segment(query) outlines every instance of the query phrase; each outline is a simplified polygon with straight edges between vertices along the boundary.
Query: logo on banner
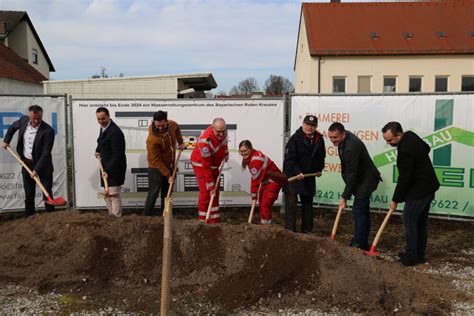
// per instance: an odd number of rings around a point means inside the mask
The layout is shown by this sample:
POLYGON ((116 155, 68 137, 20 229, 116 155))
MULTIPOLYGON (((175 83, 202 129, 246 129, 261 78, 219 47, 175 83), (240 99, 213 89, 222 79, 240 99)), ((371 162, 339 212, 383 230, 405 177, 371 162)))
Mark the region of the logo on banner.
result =
POLYGON ((205 147, 204 146, 203 151, 205 154, 209 153, 209 148, 205 147))
MULTIPOLYGON (((19 119, 26 114, 24 114, 20 112, 0 112, 0 138, 4 138, 5 133, 14 121, 19 120, 19 119)), ((52 113, 51 114, 51 120, 48 122, 54 130, 56 136, 58 133, 58 113, 54 112, 52 113)))
POLYGON ((257 173, 257 169, 255 168, 251 168, 250 171, 251 174, 254 175, 257 173))
MULTIPOLYGON (((434 133, 422 137, 425 142, 433 149, 433 164, 441 186, 448 187, 465 187, 474 188, 474 169, 467 169, 467 175, 464 167, 452 167, 452 144, 457 143, 465 145, 472 148, 474 147, 474 132, 469 130, 459 128, 453 125, 453 116, 454 100, 436 100, 434 127, 434 133)), ((376 166, 380 167, 391 164, 396 162, 397 157, 396 148, 374 156, 373 159, 376 166)), ((393 181, 396 182, 398 175, 398 169, 394 165, 393 174, 393 181)))

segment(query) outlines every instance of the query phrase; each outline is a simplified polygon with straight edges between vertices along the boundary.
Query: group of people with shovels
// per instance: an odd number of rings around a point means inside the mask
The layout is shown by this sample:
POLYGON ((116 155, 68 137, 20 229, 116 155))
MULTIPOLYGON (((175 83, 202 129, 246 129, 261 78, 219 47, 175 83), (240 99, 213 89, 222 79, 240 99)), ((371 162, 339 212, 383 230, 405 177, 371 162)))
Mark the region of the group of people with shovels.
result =
MULTIPOLYGON (((323 136, 317 131, 317 116, 305 115, 301 126, 291 137, 286 146, 282 172, 270 158, 253 147, 249 139, 239 143, 239 152, 242 157, 242 168, 247 168, 251 175, 251 197, 253 201, 249 219, 250 223, 258 200, 261 224, 270 224, 272 219, 271 209, 282 187, 285 194, 285 228, 296 232, 297 201, 299 197, 302 207, 301 233, 308 233, 312 231, 314 219, 313 203, 316 187, 315 177, 320 177, 324 168, 326 152, 323 136)), ((385 141, 398 149, 397 164, 399 175, 389 211, 368 253, 375 254, 375 246, 390 215, 400 202, 404 202, 403 219, 405 227, 406 251, 399 254, 401 263, 408 266, 424 262, 427 239, 427 222, 430 205, 439 186, 429 155, 430 147, 414 132, 404 132, 399 122, 388 122, 382 130, 385 141)), ((33 104, 25 115, 10 126, 2 143, 2 147, 10 151, 23 166, 22 171, 25 193, 25 215, 34 215, 35 184, 39 185, 43 192, 47 211, 54 211, 54 205, 63 205, 67 202, 62 198, 52 199, 52 176, 53 170, 51 153, 54 142, 54 131, 42 118, 43 109, 33 104), (17 154, 10 149, 9 144, 16 131, 19 131, 17 154)), ((369 250, 370 214, 370 197, 382 179, 363 142, 340 123, 335 121, 328 129, 328 137, 337 148, 341 162, 341 173, 345 184, 331 237, 334 238, 341 212, 347 205, 347 201, 355 196, 352 210, 355 224, 353 237, 349 246, 369 250)), ((199 188, 198 205, 198 219, 207 223, 220 223, 219 198, 219 187, 223 165, 229 158, 226 123, 223 118, 216 118, 208 128, 202 132, 196 142, 190 158, 199 188)), ((185 147, 179 124, 167 118, 167 112, 159 111, 154 114, 152 124, 148 127, 147 150, 149 190, 146 200, 144 215, 157 215, 154 206, 160 192, 163 206, 166 193, 170 193, 175 178, 177 159, 185 147), (176 149, 179 153, 176 160, 176 149)), ((100 128, 96 151, 101 171, 101 185, 104 189, 104 197, 110 215, 121 216, 122 206, 120 194, 126 171, 125 140, 122 130, 110 119, 108 108, 100 107, 95 112, 100 128)))

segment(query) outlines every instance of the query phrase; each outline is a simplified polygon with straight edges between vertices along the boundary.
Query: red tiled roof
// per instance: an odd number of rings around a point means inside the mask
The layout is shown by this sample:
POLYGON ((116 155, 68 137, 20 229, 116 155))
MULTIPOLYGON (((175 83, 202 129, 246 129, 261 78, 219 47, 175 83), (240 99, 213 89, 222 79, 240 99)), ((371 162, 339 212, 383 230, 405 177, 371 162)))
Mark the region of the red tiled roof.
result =
POLYGON ((4 45, 0 43, 0 78, 4 78, 30 83, 37 84, 41 84, 42 80, 43 81, 48 79, 39 72, 25 60, 23 59, 12 50, 4 45))
POLYGON ((447 0, 434 2, 338 3, 303 3, 302 7, 308 38, 310 54, 318 56, 326 55, 395 55, 418 54, 451 54, 474 53, 474 38, 470 32, 474 32, 474 0, 447 0), (403 36, 404 32, 411 32, 412 38, 408 39, 403 36), (371 32, 377 32, 379 37, 375 39, 371 38, 371 32), (446 37, 440 38, 437 32, 445 32, 446 37))

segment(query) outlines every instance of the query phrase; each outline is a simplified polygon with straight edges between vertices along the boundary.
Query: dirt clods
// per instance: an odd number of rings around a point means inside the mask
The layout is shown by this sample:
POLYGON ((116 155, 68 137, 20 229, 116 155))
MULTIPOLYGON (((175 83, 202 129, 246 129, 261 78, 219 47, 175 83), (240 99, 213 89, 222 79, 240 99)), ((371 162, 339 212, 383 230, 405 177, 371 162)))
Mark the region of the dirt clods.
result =
MULTIPOLYGON (((384 314, 397 312, 409 314, 413 313, 444 314, 451 310, 451 301, 459 299, 463 294, 455 290, 450 280, 403 267, 397 263, 365 256, 360 251, 326 238, 292 233, 276 225, 265 226, 259 225, 202 224, 195 220, 173 220, 172 267, 171 294, 176 303, 184 298, 219 306, 223 312, 257 304, 281 308, 295 307, 325 310, 337 309, 355 312, 384 314)), ((163 232, 162 218, 131 215, 116 219, 98 213, 55 212, 9 222, 0 226, 0 283, 15 283, 45 291, 54 291, 92 296, 108 295, 131 301, 143 311, 152 311, 157 309, 161 284, 163 232), (150 297, 154 297, 154 305, 148 302, 150 297)))

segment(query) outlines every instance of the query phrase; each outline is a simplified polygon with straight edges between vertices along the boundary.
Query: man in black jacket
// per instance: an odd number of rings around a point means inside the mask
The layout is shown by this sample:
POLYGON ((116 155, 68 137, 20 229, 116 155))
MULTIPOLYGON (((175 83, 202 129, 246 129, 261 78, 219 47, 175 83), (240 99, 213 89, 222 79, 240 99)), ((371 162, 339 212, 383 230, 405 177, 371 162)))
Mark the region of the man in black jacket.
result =
MULTIPOLYGON (((96 157, 100 157, 105 173, 101 176, 106 177, 109 187, 106 193, 105 200, 108 210, 109 215, 120 217, 122 213, 121 186, 124 184, 126 169, 126 157, 125 150, 126 148, 124 135, 121 129, 110 119, 110 115, 108 109, 104 107, 101 107, 96 110, 96 117, 100 127, 100 133, 97 140, 96 157)), ((103 180, 101 178, 101 186, 104 186, 103 180)))
POLYGON ((324 163, 326 154, 324 140, 321 134, 316 131, 317 125, 317 117, 312 115, 308 115, 304 118, 302 126, 292 135, 287 143, 283 166, 283 172, 288 176, 299 176, 299 180, 289 184, 284 187, 285 197, 285 228, 296 232, 296 224, 297 196, 299 195, 302 206, 302 220, 301 233, 309 233, 312 231, 314 218, 313 211, 313 199, 316 189, 315 177, 304 177, 303 174, 314 173, 319 177, 324 167, 324 163))
POLYGON ((364 143, 356 136, 352 133, 345 130, 344 126, 339 122, 335 122, 328 128, 328 136, 334 146, 338 146, 338 151, 341 163, 341 174, 345 183, 345 187, 338 206, 345 208, 352 195, 355 197, 352 210, 354 221, 354 234, 350 244, 351 247, 357 247, 366 250, 369 248, 368 238, 371 224, 370 217, 370 194, 375 191, 381 178, 380 174, 373 162, 364 143))
POLYGON ((397 122, 389 122, 384 126, 382 130, 385 141, 392 146, 397 147, 397 166, 399 174, 397 183, 390 207, 392 209, 396 209, 398 203, 405 202, 403 213, 403 220, 405 228, 406 242, 406 251, 399 254, 401 263, 406 266, 411 266, 416 264, 425 262, 425 254, 427 242, 427 229, 429 208, 435 193, 439 188, 440 184, 437 178, 429 156, 430 148, 419 136, 410 131, 404 133, 401 125, 397 122))
MULTIPOLYGON (((26 216, 32 216, 35 212, 35 197, 36 183, 34 178, 38 177, 52 198, 53 172, 52 154, 51 154, 54 143, 55 134, 52 127, 42 120, 43 114, 43 109, 37 105, 31 105, 28 110, 28 115, 23 116, 12 124, 5 135, 2 146, 5 150, 8 147, 15 133, 19 130, 17 146, 17 151, 20 157, 32 171, 31 176, 26 169, 22 167, 22 175, 25 194, 25 212, 26 216)), ((45 202, 45 208, 47 212, 51 212, 55 210, 54 206, 45 202)), ((47 199, 43 194, 43 198, 46 202, 47 199)))

